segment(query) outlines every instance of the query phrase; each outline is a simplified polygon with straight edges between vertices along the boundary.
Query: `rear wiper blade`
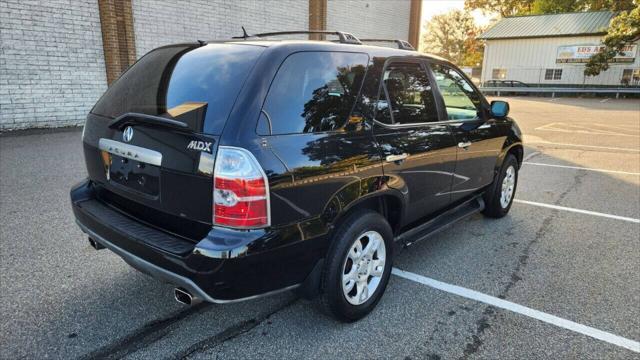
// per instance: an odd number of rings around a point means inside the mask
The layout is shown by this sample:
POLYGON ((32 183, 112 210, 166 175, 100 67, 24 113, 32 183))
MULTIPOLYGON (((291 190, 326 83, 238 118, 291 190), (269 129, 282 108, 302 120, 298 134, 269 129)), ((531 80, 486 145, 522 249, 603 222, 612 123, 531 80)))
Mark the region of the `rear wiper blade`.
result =
POLYGON ((162 126, 172 128, 185 130, 190 128, 187 123, 158 116, 150 115, 146 114, 129 112, 121 115, 115 119, 109 124, 109 128, 113 128, 122 129, 125 125, 134 124, 144 124, 162 126))

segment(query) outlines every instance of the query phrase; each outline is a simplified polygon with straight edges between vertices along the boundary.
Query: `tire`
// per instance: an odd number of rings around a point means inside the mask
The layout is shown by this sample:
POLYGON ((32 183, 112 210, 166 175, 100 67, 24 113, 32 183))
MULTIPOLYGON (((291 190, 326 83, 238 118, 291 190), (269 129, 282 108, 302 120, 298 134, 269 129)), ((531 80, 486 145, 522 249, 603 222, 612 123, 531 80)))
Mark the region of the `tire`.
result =
POLYGON ((390 226, 384 217, 375 211, 356 211, 349 215, 335 233, 334 237, 326 258, 322 276, 322 302, 325 310, 339 320, 345 322, 352 322, 362 318, 371 312, 383 295, 390 276, 393 257, 393 234, 390 226), (359 254, 356 243, 360 244, 359 254), (345 284, 343 289, 343 279, 345 284))
POLYGON ((500 218, 505 216, 509 211, 512 205, 517 186, 518 174, 518 163, 514 155, 508 154, 503 163, 499 173, 494 182, 485 195, 485 208, 483 211, 484 215, 493 218, 500 218), (503 190, 505 190, 504 197, 503 194, 503 190))

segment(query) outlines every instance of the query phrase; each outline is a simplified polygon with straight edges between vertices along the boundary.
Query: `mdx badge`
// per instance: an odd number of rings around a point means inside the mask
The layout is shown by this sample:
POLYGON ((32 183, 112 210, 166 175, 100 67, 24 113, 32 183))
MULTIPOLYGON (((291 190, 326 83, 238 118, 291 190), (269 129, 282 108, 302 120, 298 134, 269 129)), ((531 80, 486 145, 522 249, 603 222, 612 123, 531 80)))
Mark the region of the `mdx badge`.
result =
POLYGON ((188 144, 187 149, 204 151, 209 152, 211 152, 211 147, 212 143, 210 142, 197 141, 193 140, 188 144))
POLYGON ((129 142, 132 140, 133 134, 134 132, 132 127, 131 126, 127 126, 123 132, 123 133, 122 137, 125 142, 129 142))

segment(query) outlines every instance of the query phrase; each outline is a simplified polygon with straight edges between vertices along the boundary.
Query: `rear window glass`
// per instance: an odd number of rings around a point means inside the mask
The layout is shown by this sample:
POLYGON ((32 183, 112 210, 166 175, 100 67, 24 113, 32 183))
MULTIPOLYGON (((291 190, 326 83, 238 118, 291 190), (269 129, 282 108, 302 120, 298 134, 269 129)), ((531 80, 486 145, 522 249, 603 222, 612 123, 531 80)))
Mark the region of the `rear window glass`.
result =
MULTIPOLYGON (((359 91, 365 72, 368 61, 368 55, 359 53, 331 52, 302 52, 293 54, 286 59, 276 74, 264 104, 263 110, 271 121, 271 134, 307 133, 337 130, 342 128, 347 121, 359 91)), ((257 131, 264 135, 262 126, 257 131)))
POLYGON ((247 76, 264 48, 255 46, 230 44, 211 44, 200 47, 193 45, 179 45, 160 48, 152 51, 143 57, 112 84, 92 110, 94 114, 115 118, 127 112, 134 112, 168 117, 187 122, 195 130, 215 134, 220 133, 242 86, 247 76))

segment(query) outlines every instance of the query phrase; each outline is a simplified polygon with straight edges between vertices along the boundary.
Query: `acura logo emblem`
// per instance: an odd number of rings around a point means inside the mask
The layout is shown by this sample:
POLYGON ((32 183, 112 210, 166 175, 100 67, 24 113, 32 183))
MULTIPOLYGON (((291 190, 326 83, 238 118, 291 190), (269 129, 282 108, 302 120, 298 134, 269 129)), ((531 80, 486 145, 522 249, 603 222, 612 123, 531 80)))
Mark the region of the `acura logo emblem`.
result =
POLYGON ((127 126, 124 131, 122 137, 125 142, 129 142, 132 140, 133 134, 133 129, 131 126, 127 126))

